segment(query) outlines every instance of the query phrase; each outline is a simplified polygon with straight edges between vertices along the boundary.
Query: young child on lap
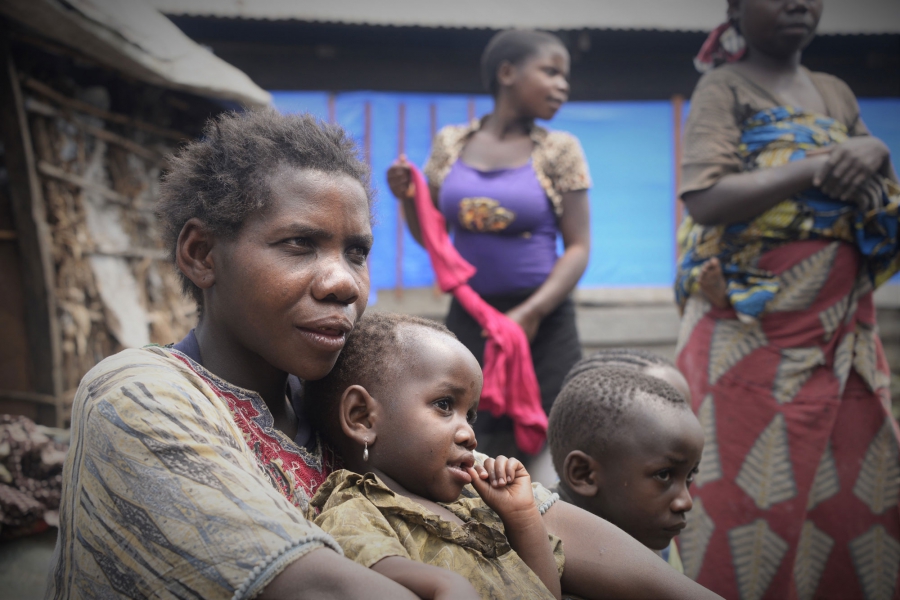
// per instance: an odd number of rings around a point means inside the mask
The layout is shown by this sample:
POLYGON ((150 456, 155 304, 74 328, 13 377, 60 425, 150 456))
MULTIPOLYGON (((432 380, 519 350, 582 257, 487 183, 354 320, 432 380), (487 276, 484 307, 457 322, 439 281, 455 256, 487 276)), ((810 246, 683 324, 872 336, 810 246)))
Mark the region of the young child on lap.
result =
POLYGON ((642 355, 619 352, 588 357, 574 366, 551 412, 548 436, 554 466, 560 478, 557 490, 561 498, 611 522, 651 549, 664 552, 668 563, 679 569, 678 553, 668 556, 673 539, 686 526, 686 515, 693 508, 689 488, 698 470, 704 443, 702 428, 685 398, 668 380, 678 386, 677 371, 661 359, 653 361, 642 355))
POLYGON ((377 313, 363 317, 351 333, 334 369, 326 378, 308 383, 306 391, 322 429, 344 461, 346 469, 333 473, 311 501, 322 510, 315 523, 334 537, 349 558, 390 578, 424 598, 559 598, 562 549, 559 540, 548 535, 534 501, 529 474, 517 459, 500 457, 477 464, 473 452, 477 444, 472 427, 482 387, 482 372, 475 358, 443 325, 415 317, 377 313))

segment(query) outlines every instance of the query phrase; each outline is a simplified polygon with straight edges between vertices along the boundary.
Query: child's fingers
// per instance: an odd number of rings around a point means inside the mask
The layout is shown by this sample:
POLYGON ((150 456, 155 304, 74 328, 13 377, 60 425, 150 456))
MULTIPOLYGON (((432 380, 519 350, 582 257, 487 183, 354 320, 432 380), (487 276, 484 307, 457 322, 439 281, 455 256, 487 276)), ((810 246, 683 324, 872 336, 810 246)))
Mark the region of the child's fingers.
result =
POLYGON ((491 474, 491 484, 496 487, 502 486, 506 485, 506 470, 509 459, 503 455, 496 457, 491 474))
POLYGON ((480 480, 489 478, 489 473, 481 464, 475 463, 473 468, 477 475, 480 480))
POLYGON ((507 464, 506 470, 507 484, 511 484, 515 481, 516 477, 517 470, 522 467, 522 463, 518 459, 510 458, 507 464))
POLYGON ((489 485, 486 480, 486 471, 484 474, 484 478, 474 467, 470 467, 466 470, 472 479, 471 484, 480 495, 483 495, 485 489, 489 489, 489 485))

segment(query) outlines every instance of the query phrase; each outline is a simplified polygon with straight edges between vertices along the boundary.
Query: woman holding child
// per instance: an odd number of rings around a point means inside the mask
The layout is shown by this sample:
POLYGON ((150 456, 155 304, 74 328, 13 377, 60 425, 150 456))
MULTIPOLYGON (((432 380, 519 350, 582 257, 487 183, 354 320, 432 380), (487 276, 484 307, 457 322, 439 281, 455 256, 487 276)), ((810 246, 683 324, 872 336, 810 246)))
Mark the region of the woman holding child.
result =
MULTIPOLYGON (((318 516, 310 500, 340 461, 314 428, 310 408, 319 398, 301 398, 299 380, 319 380, 330 373, 366 306, 370 281, 365 260, 372 243, 368 172, 342 130, 304 117, 261 112, 223 116, 208 125, 203 139, 187 145, 171 163, 160 208, 166 239, 187 290, 197 299, 202 314, 196 329, 176 346, 126 350, 101 362, 82 380, 73 407, 71 448, 65 464, 59 535, 47 598, 161 597, 166 598, 414 598, 410 588, 345 558, 336 539, 311 522, 318 516)), ((556 566, 547 534, 560 538, 566 563, 556 589, 586 597, 704 598, 714 596, 675 572, 619 529, 557 499, 538 485, 531 504, 516 506, 534 522, 536 511, 547 548, 536 564, 550 566, 537 575, 545 578, 556 566)), ((467 580, 443 568, 441 577, 428 578, 430 598, 478 597, 467 580)), ((515 487, 498 481, 520 473, 499 459, 466 474, 493 478, 490 487, 474 482, 484 496, 515 487)), ((366 455, 384 474, 390 470, 377 454, 391 445, 363 434, 363 444, 346 464, 366 471, 366 455)), ((378 433, 402 449, 403 432, 382 419, 378 433)), ((459 499, 440 505, 462 520, 472 488, 459 499)), ((461 424, 453 445, 469 452, 477 442, 461 424)), ((466 362, 457 344, 458 362, 467 366, 470 385, 480 381, 471 355, 466 362)), ((432 509, 426 516, 449 530, 459 526, 432 509)), ((490 527, 492 538, 516 546, 515 535, 490 527)), ((459 472, 473 465, 465 456, 449 466, 459 472)), ((464 414, 474 410, 475 390, 466 388, 471 402, 464 414)), ((440 397, 428 406, 443 410, 440 397)), ((516 516, 500 510, 501 520, 516 516)), ((450 500, 442 491, 435 500, 450 500)))
POLYGON ((685 133, 680 194, 690 214, 679 236, 684 247, 675 290, 684 313, 677 364, 688 380, 694 405, 706 434, 704 456, 695 483, 694 508, 680 546, 686 573, 726 597, 759 598, 890 598, 896 594, 900 549, 898 431, 889 411, 889 370, 876 329, 872 290, 898 270, 897 189, 887 146, 867 132, 852 92, 841 80, 800 66, 801 51, 813 37, 823 8, 821 0, 728 0, 729 21, 714 31, 698 56, 698 67, 712 67, 697 84, 685 133))

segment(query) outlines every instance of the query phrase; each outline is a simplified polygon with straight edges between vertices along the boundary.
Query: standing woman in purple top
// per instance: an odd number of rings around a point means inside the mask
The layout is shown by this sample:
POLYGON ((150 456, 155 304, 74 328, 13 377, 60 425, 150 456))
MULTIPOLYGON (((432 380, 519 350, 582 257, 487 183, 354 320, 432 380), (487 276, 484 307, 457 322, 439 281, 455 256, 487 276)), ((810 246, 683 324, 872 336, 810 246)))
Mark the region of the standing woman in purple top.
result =
MULTIPOLYGON (((549 33, 527 30, 510 30, 495 34, 482 55, 482 77, 495 102, 492 113, 469 124, 444 127, 435 137, 430 157, 424 171, 430 185, 432 197, 448 222, 458 252, 478 270, 468 284, 490 304, 519 324, 529 339, 544 410, 548 412, 567 372, 581 356, 571 293, 587 266, 590 242, 588 193, 591 178, 579 142, 567 132, 549 131, 535 124, 535 119, 550 120, 568 98, 570 55, 559 39, 549 33), (566 250, 558 257, 556 239, 560 233, 566 250)), ((517 456, 510 419, 481 413, 475 426, 481 452, 517 456)), ((478 324, 454 298, 446 321, 448 326, 482 363, 485 341, 478 324)), ((409 190, 410 173, 403 157, 388 170, 388 181, 393 194, 402 201, 411 234, 421 244, 420 228, 409 190)))

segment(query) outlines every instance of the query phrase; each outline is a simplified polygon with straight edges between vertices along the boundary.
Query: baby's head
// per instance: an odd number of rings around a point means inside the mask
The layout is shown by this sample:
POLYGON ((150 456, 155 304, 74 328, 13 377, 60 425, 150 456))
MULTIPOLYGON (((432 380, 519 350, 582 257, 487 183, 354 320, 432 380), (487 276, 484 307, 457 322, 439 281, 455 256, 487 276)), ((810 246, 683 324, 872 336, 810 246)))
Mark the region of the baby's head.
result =
POLYGON ((441 324, 414 316, 380 313, 373 313, 362 318, 348 337, 344 348, 331 374, 320 380, 308 382, 305 393, 310 400, 318 427, 343 458, 348 469, 361 473, 370 472, 389 478, 410 492, 434 501, 452 502, 470 480, 467 468, 473 466, 476 441, 471 425, 475 418, 483 382, 481 369, 475 357, 441 324))
POLYGON ((635 369, 604 365, 581 370, 568 379, 554 404, 550 414, 548 435, 554 466, 560 477, 561 492, 573 503, 610 521, 652 549, 664 549, 684 527, 687 513, 693 507, 689 489, 698 467, 703 447, 703 431, 682 394, 662 380, 635 369))

